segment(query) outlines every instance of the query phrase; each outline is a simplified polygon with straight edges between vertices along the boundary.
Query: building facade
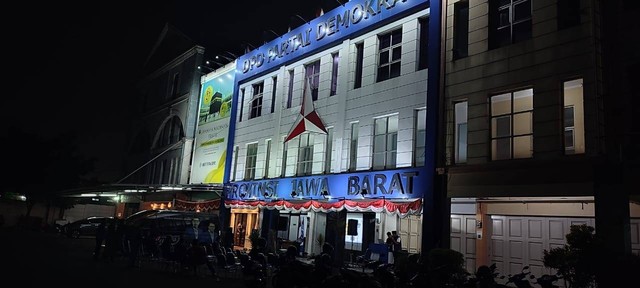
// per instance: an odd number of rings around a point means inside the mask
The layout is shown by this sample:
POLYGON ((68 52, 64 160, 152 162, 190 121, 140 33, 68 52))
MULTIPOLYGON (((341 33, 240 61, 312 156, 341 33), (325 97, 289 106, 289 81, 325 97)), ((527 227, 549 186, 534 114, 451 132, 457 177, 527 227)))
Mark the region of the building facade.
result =
POLYGON ((615 30, 608 23, 626 31, 633 30, 602 11, 609 9, 621 12, 622 3, 604 1, 554 0, 458 1, 446 1, 445 55, 444 96, 447 120, 441 126, 446 135, 447 193, 452 198, 451 213, 451 247, 465 254, 466 269, 472 272, 480 265, 496 263, 502 275, 519 273, 524 265, 528 265, 535 276, 549 273, 542 263, 543 251, 565 244, 565 236, 573 224, 587 224, 603 235, 613 254, 629 251, 640 252, 638 233, 640 210, 629 175, 637 174, 638 152, 628 148, 634 136, 637 141, 637 127, 632 127, 632 107, 622 108, 620 99, 631 100, 634 93, 630 88, 632 68, 638 66, 638 57, 633 55, 621 62, 614 49, 607 51, 604 46, 629 52, 624 43, 611 43, 615 30), (618 79, 609 79, 608 74, 618 75, 618 79))
POLYGON ((423 197, 431 194, 429 178, 434 175, 425 169, 427 101, 427 50, 429 14, 428 1, 411 1, 381 1, 379 7, 367 7, 368 1, 351 1, 239 58, 237 62, 235 119, 229 165, 225 205, 231 209, 230 220, 237 246, 250 247, 249 236, 256 230, 276 246, 297 245, 303 253, 319 254, 323 242, 333 244, 338 261, 360 254, 373 244, 383 245, 387 232, 396 231, 400 234, 403 249, 413 253, 421 251, 423 197))
POLYGON ((196 200, 182 191, 183 184, 188 184, 198 105, 200 90, 200 78, 202 73, 197 67, 203 63, 204 49, 172 26, 167 24, 160 34, 145 62, 142 75, 137 87, 140 97, 136 99, 136 118, 131 126, 128 150, 124 169, 125 175, 117 184, 132 184, 128 189, 119 192, 118 217, 125 217, 152 204, 163 203, 173 203, 173 199, 196 200))

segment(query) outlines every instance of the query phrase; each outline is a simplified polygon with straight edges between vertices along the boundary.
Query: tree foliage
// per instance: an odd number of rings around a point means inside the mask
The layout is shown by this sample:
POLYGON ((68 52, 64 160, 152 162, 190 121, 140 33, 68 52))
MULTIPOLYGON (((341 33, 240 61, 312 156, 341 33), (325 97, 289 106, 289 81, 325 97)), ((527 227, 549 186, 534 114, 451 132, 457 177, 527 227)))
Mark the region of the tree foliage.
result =
POLYGON ((572 225, 570 229, 570 233, 566 235, 567 244, 563 246, 544 251, 543 263, 547 267, 555 269, 564 278, 567 283, 569 288, 578 288, 595 287, 595 281, 597 257, 599 244, 594 232, 595 228, 584 224, 582 225, 572 225))
POLYGON ((31 209, 36 202, 52 201, 62 190, 97 184, 97 181, 86 177, 94 168, 95 159, 87 159, 77 150, 77 135, 68 133, 58 135, 51 138, 44 138, 34 134, 12 128, 7 135, 2 135, 2 140, 7 156, 5 178, 1 192, 6 193, 15 193, 27 196, 27 217, 31 209))

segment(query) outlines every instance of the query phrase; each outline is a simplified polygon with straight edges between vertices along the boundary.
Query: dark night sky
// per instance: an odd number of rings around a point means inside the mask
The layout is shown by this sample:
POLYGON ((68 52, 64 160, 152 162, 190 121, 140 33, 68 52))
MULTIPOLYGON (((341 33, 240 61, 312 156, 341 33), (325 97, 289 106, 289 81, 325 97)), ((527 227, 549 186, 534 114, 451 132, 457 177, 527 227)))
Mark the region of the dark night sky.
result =
POLYGON ((246 43, 258 48, 263 42, 263 31, 272 30, 281 35, 286 33, 289 25, 296 27, 303 23, 298 19, 291 20, 291 16, 297 14, 311 21, 320 7, 328 11, 340 5, 337 0, 193 1, 134 1, 127 3, 119 1, 102 1, 68 2, 52 1, 40 3, 22 2, 14 4, 16 8, 4 12, 15 17, 3 17, 6 60, 3 70, 11 72, 3 97, 2 132, 6 136, 9 127, 16 127, 48 138, 63 132, 77 133, 80 138, 78 145, 87 156, 99 158, 97 173, 102 180, 113 181, 118 179, 119 160, 125 146, 124 138, 130 121, 126 108, 122 108, 122 101, 129 97, 132 86, 138 79, 141 66, 166 22, 170 23, 205 48, 207 54, 214 55, 228 51, 240 56, 246 43))

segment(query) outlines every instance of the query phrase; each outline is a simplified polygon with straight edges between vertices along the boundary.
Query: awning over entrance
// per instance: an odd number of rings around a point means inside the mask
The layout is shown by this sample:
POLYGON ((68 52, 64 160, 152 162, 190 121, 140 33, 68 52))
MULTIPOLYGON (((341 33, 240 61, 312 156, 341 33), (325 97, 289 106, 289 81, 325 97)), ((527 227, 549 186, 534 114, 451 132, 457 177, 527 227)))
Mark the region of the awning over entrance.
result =
POLYGON ((398 200, 400 201, 382 199, 368 200, 341 200, 333 202, 328 201, 306 200, 293 200, 263 201, 253 201, 229 200, 225 201, 225 207, 230 208, 263 208, 272 210, 275 209, 298 213, 311 211, 318 212, 336 212, 345 209, 350 212, 383 212, 389 214, 395 214, 401 217, 409 215, 420 215, 422 211, 422 199, 398 200))

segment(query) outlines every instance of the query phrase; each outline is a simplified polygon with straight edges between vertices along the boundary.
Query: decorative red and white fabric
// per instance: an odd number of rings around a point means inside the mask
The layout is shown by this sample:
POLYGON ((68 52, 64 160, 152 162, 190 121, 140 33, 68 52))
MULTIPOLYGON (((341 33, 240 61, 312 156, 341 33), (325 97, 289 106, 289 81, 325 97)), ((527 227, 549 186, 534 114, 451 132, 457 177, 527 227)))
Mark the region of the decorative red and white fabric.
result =
POLYGON ((350 212, 384 212, 388 214, 395 214, 404 217, 408 215, 420 215, 422 211, 422 199, 413 199, 409 201, 396 201, 380 199, 370 200, 341 200, 333 202, 324 202, 313 200, 282 200, 270 202, 264 201, 253 201, 229 200, 225 201, 225 207, 230 208, 261 208, 273 210, 274 209, 299 213, 311 211, 318 212, 336 212, 345 209, 350 212))
POLYGON ((175 207, 177 210, 194 211, 200 211, 202 212, 214 210, 218 210, 220 207, 220 199, 201 201, 190 201, 175 199, 175 207))

